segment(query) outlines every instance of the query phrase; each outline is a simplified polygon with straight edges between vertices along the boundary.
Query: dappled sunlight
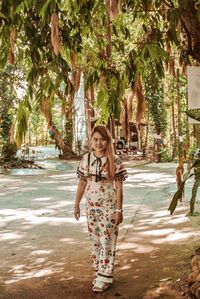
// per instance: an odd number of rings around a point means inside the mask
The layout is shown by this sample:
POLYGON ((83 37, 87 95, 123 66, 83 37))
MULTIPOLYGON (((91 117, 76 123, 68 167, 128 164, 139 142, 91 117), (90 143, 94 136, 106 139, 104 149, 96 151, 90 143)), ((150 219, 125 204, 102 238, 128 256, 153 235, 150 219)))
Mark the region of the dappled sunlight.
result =
POLYGON ((11 183, 12 182, 21 182, 21 180, 19 179, 13 178, 15 177, 5 176, 1 176, 1 184, 3 181, 3 183, 7 182, 11 183))
POLYGON ((118 245, 117 248, 118 251, 119 249, 119 252, 117 252, 117 255, 124 255, 123 250, 127 250, 132 251, 136 253, 149 253, 153 251, 157 247, 154 247, 150 245, 144 244, 140 244, 132 242, 126 242, 124 241, 123 243, 118 245))
POLYGON ((131 268, 133 266, 131 265, 126 265, 121 267, 120 266, 120 270, 127 270, 131 268))
POLYGON ((157 230, 153 230, 142 232, 139 234, 144 235, 157 236, 161 236, 171 234, 169 233, 174 233, 175 230, 173 229, 161 229, 157 230))
POLYGON ((53 174, 49 176, 47 176, 51 179, 52 178, 57 178, 55 179, 59 178, 63 178, 61 179, 65 178, 66 178, 66 179, 70 177, 76 179, 77 179, 75 176, 75 171, 70 172, 69 174, 65 173, 63 174, 59 173, 57 174, 53 174), (74 174, 71 173, 74 172, 74 174))
POLYGON ((175 225, 183 223, 189 222, 189 219, 184 215, 182 218, 181 216, 174 219, 172 219, 172 218, 168 220, 164 223, 169 224, 170 224, 174 226, 175 225))
POLYGON ((32 251, 31 254, 32 255, 42 255, 40 254, 44 255, 43 254, 47 255, 52 253, 54 251, 52 250, 34 250, 36 251, 32 251))
POLYGON ((48 201, 52 200, 52 197, 40 197, 38 198, 32 199, 32 201, 37 201, 41 202, 44 201, 48 201))
POLYGON ((21 280, 35 278, 39 277, 48 276, 62 271, 56 270, 58 271, 51 269, 53 268, 48 268, 46 269, 34 269, 27 272, 26 271, 22 269, 14 270, 14 269, 9 271, 13 273, 12 274, 13 278, 6 281, 5 280, 5 284, 8 284, 15 283, 21 280))
POLYGON ((155 215, 152 217, 162 217, 169 216, 169 211, 165 210, 159 210, 161 211, 156 211, 155 215))
POLYGON ((138 226, 134 228, 134 231, 146 230, 150 227, 148 226, 138 226))
POLYGON ((62 186, 55 188, 58 190, 66 191, 70 191, 73 192, 77 190, 77 185, 73 185, 75 186, 62 186))
POLYGON ((173 234, 166 237, 165 238, 153 239, 150 241, 154 244, 166 244, 166 242, 172 242, 181 241, 192 238, 193 236, 194 238, 194 233, 192 232, 177 232, 179 231, 173 233, 173 234))
MULTIPOLYGON (((63 280, 69 280, 74 278, 70 267, 73 263, 78 268, 90 259, 90 246, 85 211, 85 197, 81 203, 81 216, 78 222, 73 215, 74 203, 78 180, 74 170, 50 172, 38 176, 20 176, 3 176, 1 182, 1 188, 3 195, 0 202, 0 225, 1 229, 0 240, 3 246, 2 255, 3 264, 5 268, 4 275, 6 284, 11 284, 21 280, 42 277, 46 279, 56 273, 65 273, 63 280)), ((160 172, 157 164, 158 172, 155 167, 152 173, 151 166, 128 168, 128 180, 124 182, 124 221, 120 226, 117 248, 117 256, 120 262, 117 261, 118 270, 125 272, 136 265, 140 260, 136 254, 145 255, 152 259, 156 258, 160 247, 170 243, 181 242, 194 236, 189 229, 179 229, 180 224, 188 228, 189 219, 184 215, 185 207, 178 208, 172 217, 167 209, 170 194, 176 187, 175 177, 164 171, 160 172), (121 263, 126 253, 131 253, 126 264, 121 263)), ((139 278, 136 274, 134 278, 139 278)))
MULTIPOLYGON (((61 217, 62 216, 56 217, 50 215, 56 212, 52 209, 37 209, 39 210, 21 209, 16 210, 10 209, 5 209, 0 212, 0 215, 6 217, 1 219, 0 220, 0 221, 4 223, 12 222, 18 220, 22 220, 23 227, 22 228, 23 230, 24 225, 28 224, 35 225, 46 224, 56 226, 61 224, 65 224, 69 223, 73 224, 77 222, 74 217, 69 217, 65 216, 61 217)), ((85 217, 83 216, 79 218, 79 223, 81 223, 85 222, 85 217)), ((60 205, 57 207, 61 207, 65 204, 64 203, 60 206, 60 205)))
POLYGON ((0 233, 0 241, 12 240, 21 239, 25 236, 22 234, 20 234, 16 232, 3 232, 5 233, 0 233))
POLYGON ((68 238, 64 238, 60 239, 60 241, 66 243, 70 245, 74 245, 77 244, 77 240, 76 239, 68 238))

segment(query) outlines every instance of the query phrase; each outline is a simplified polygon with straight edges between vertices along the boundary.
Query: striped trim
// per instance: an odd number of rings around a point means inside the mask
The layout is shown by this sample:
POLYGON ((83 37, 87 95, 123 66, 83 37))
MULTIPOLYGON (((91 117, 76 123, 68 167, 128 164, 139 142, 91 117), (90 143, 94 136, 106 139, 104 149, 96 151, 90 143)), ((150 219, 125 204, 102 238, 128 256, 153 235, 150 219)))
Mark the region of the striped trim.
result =
POLYGON ((113 276, 106 275, 104 274, 98 273, 98 275, 104 277, 109 278, 113 278, 113 276))
POLYGON ((87 178, 83 172, 81 172, 78 168, 77 170, 77 175, 80 180, 87 181, 87 178))
POLYGON ((77 170, 77 174, 84 176, 86 175, 81 171, 78 169, 77 170))
POLYGON ((115 177, 120 176, 127 174, 127 171, 125 170, 123 170, 117 173, 115 173, 115 177))

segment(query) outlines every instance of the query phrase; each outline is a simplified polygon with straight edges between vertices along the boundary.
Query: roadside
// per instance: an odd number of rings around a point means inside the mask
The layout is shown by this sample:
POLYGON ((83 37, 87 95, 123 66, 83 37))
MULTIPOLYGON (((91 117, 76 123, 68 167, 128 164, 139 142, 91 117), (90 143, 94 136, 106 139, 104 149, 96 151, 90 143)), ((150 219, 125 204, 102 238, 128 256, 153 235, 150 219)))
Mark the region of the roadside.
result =
MULTIPOLYGON (((116 262, 115 282, 112 288, 103 294, 94 294, 91 290, 91 283, 93 276, 86 223, 84 212, 78 224, 73 218, 73 202, 75 194, 77 181, 75 174, 76 162, 69 163, 68 170, 50 172, 39 175, 16 175, 12 176, 0 175, 0 225, 1 229, 0 238, 0 253, 1 259, 0 282, 0 299, 7 299, 65 299, 101 298, 110 299, 114 298, 127 299, 158 298, 181 298, 177 292, 167 287, 178 279, 186 264, 188 256, 198 244, 198 226, 200 221, 198 217, 195 218, 195 226, 185 215, 188 209, 187 204, 184 202, 173 216, 169 215, 167 208, 175 190, 174 166, 169 164, 160 164, 134 165, 131 160, 131 164, 127 162, 129 177, 125 183, 124 206, 124 222, 121 227, 118 242, 116 262), (147 296, 154 289, 154 295, 147 296)), ((190 184, 186 191, 186 198, 190 197, 190 184)), ((84 202, 82 203, 82 211, 84 211, 84 202)))

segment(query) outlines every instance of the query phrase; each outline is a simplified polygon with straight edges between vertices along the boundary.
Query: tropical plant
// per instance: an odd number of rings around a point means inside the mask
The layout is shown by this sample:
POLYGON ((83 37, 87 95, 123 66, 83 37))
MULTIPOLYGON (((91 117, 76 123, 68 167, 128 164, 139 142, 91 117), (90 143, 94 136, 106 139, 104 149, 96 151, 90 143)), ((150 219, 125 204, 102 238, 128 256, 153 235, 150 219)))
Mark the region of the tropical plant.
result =
POLYGON ((0 158, 2 161, 6 161, 14 159, 16 156, 17 148, 15 143, 14 142, 13 134, 14 122, 13 124, 14 118, 14 107, 16 104, 16 96, 14 92, 15 83, 16 83, 14 79, 12 67, 8 68, 7 68, 2 72, 0 74, 0 158))
POLYGON ((193 215, 194 213, 194 209, 197 192, 200 185, 200 148, 198 148, 195 153, 194 156, 194 161, 190 169, 191 171, 193 168, 193 172, 191 175, 190 172, 185 175, 183 180, 178 190, 174 195, 171 202, 168 210, 169 210, 172 215, 177 206, 178 202, 178 200, 182 198, 186 181, 193 176, 194 176, 194 183, 192 189, 192 196, 190 200, 190 211, 189 215, 193 215))
MULTIPOLYGON (((121 107, 120 103, 130 90, 135 91, 137 103, 137 124, 139 125, 145 110, 144 85, 145 71, 151 61, 160 80, 164 77, 166 64, 173 69, 174 60, 173 53, 177 52, 183 74, 187 65, 195 61, 200 62, 199 48, 200 6, 198 0, 178 0, 174 1, 166 0, 129 0, 93 1, 89 0, 81 1, 48 0, 44 1, 26 0, 9 0, 0 2, 0 67, 4 67, 8 61, 20 65, 26 74, 27 86, 27 95, 24 105, 31 106, 36 102, 39 110, 45 117, 48 125, 48 129, 54 132, 54 137, 62 150, 64 155, 68 153, 73 154, 71 147, 66 144, 61 133, 56 126, 52 111, 55 101, 60 98, 60 105, 65 111, 66 119, 70 119, 73 125, 73 99, 79 85, 81 72, 84 72, 86 93, 91 95, 88 99, 87 107, 99 106, 102 112, 100 121, 106 122, 119 118, 121 107)), ((31 109, 25 107, 21 104, 18 108, 23 110, 27 117, 31 109)), ((20 130, 25 130, 27 126, 19 125, 20 130)), ((18 133, 23 137, 25 133, 18 133)))

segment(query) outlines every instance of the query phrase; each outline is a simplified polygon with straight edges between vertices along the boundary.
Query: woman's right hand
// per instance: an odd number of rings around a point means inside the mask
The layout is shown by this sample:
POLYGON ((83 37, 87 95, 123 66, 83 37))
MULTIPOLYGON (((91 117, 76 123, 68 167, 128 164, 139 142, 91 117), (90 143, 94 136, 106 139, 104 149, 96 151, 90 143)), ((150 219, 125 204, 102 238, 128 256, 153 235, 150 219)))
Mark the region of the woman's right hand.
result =
POLYGON ((74 209, 74 216, 77 221, 79 220, 80 216, 80 206, 75 206, 74 209))

